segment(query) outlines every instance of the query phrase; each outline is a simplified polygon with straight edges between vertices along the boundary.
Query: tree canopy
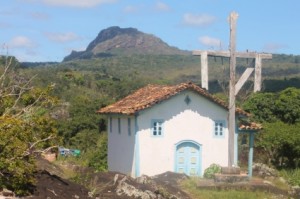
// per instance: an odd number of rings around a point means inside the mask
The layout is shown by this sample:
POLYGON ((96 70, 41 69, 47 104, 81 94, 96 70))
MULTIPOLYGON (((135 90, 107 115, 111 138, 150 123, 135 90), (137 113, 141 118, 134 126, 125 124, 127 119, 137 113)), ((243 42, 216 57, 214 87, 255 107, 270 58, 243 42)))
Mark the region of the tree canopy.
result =
POLYGON ((31 79, 21 76, 15 68, 14 70, 12 59, 10 59, 4 65, 0 65, 0 138, 0 186, 12 189, 18 194, 26 194, 29 190, 27 188, 34 184, 34 179, 33 175, 35 171, 34 156, 48 149, 58 143, 54 143, 57 138, 57 131, 54 126, 54 122, 48 114, 48 110, 57 102, 56 98, 50 95, 52 87, 42 88, 38 88, 31 86, 31 79))
POLYGON ((255 93, 243 104, 244 110, 251 112, 255 120, 263 123, 264 130, 257 137, 257 146, 263 150, 267 156, 268 160, 268 163, 272 164, 278 167, 282 167, 295 168, 299 166, 300 156, 300 135, 299 131, 300 127, 300 89, 292 88, 288 88, 278 93, 255 93))

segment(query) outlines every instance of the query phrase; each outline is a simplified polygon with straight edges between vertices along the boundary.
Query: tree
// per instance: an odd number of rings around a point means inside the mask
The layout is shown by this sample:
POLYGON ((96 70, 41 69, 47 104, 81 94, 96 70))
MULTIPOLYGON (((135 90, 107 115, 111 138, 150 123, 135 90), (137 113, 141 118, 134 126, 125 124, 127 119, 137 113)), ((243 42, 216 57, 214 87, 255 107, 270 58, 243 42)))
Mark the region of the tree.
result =
POLYGON ((243 107, 244 110, 249 112, 252 113, 253 117, 254 120, 260 122, 275 122, 277 119, 276 115, 274 115, 274 111, 276 107, 275 102, 276 96, 272 93, 254 93, 244 102, 243 107))
POLYGON ((264 123, 264 128, 262 133, 257 136, 258 141, 256 145, 264 150, 266 155, 268 159, 268 163, 278 167, 298 168, 300 161, 300 136, 299 131, 300 127, 300 123, 294 124, 288 124, 278 121, 279 122, 268 123, 264 123))
POLYGON ((293 124, 300 122, 300 89, 292 88, 287 88, 279 93, 278 97, 275 103, 276 108, 274 114, 277 115, 278 119, 286 123, 293 124))
POLYGON ((252 113, 255 120, 261 122, 272 122, 281 121, 285 123, 292 124, 296 124, 294 123, 300 122, 300 89, 292 88, 288 88, 278 93, 256 93, 251 96, 243 105, 244 110, 248 111, 252 113))
POLYGON ((257 137, 257 142, 258 149, 262 149, 264 154, 268 160, 268 163, 278 167, 296 168, 299 166, 300 148, 300 136, 299 132, 300 126, 300 89, 292 88, 288 88, 278 93, 254 93, 243 105, 244 109, 252 113, 254 120, 263 123, 263 131, 257 137))
POLYGON ((18 70, 12 68, 12 57, 6 61, 4 65, 0 65, 0 138, 0 186, 14 190, 18 194, 26 194, 31 190, 27 190, 34 185, 35 159, 34 160, 35 155, 48 150, 53 146, 57 133, 54 127, 54 122, 49 115, 49 110, 57 101, 57 99, 50 96, 50 94, 52 87, 43 88, 36 88, 30 85, 32 80, 18 74, 18 70))

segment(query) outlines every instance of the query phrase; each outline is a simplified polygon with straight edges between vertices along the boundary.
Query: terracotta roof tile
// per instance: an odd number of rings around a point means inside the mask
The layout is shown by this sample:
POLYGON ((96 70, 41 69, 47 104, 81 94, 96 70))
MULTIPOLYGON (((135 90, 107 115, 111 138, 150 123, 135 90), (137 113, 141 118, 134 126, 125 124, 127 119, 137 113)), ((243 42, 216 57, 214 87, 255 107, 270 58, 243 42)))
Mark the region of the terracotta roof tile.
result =
MULTIPOLYGON (((138 90, 124 98, 115 103, 100 109, 97 113, 108 114, 124 114, 131 115, 139 111, 153 106, 185 90, 191 90, 197 93, 220 106, 228 110, 227 106, 225 102, 211 95, 207 91, 192 83, 182 83, 182 84, 170 86, 162 85, 149 85, 138 90)), ((246 112, 239 108, 237 108, 236 111, 239 114, 249 116, 250 114, 246 112)))
POLYGON ((263 128, 262 125, 254 122, 250 122, 252 123, 248 123, 242 124, 240 125, 239 130, 243 131, 244 130, 261 130, 263 128))

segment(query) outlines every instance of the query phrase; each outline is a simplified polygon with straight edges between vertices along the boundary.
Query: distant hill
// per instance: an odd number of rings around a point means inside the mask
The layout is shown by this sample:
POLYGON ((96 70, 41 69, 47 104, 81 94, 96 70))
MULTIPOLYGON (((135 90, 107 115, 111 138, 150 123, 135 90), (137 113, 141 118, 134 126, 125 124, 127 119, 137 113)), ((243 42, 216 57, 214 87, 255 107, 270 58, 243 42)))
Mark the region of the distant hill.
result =
POLYGON ((117 26, 113 26, 103 30, 99 33, 97 37, 88 45, 85 51, 72 51, 70 55, 66 56, 63 61, 68 61, 76 59, 87 59, 95 57, 108 57, 116 55, 123 55, 140 54, 149 55, 147 54, 156 55, 187 55, 192 53, 190 52, 181 50, 175 47, 170 46, 159 38, 151 34, 147 34, 140 31, 134 28, 121 28, 117 26))

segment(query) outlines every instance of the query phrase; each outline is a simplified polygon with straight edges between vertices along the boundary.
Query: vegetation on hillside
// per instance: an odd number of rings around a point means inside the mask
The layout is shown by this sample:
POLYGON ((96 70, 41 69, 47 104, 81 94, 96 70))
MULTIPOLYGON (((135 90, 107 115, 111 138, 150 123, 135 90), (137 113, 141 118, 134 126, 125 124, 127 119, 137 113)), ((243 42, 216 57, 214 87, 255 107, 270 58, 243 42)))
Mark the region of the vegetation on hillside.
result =
POLYGON ((267 164, 273 165, 279 168, 299 168, 300 158, 300 135, 299 131, 300 127, 300 89, 292 88, 292 87, 276 93, 254 93, 243 105, 244 109, 252 113, 255 120, 263 123, 264 130, 257 137, 256 147, 264 152, 260 154, 259 159, 262 160, 265 156, 267 164))
POLYGON ((5 62, 0 65, 0 138, 0 187, 12 189, 18 194, 24 194, 28 193, 29 189, 34 183, 34 175, 35 169, 34 156, 50 149, 55 144, 54 140, 58 142, 57 131, 53 119, 49 116, 49 111, 55 104, 57 99, 51 95, 52 86, 43 88, 39 87, 33 87, 31 83, 33 79, 29 79, 21 75, 17 69, 17 65, 12 65, 16 62, 12 58, 8 58, 5 62))
MULTIPOLYGON (((46 64, 40 67, 35 65, 31 68, 29 63, 23 65, 12 59, 0 59, 0 84, 0 132, 3 137, 0 142, 0 171, 6 177, 1 177, 0 186, 9 187, 24 193, 25 185, 33 182, 34 163, 33 154, 52 146, 62 146, 81 150, 81 157, 74 159, 85 166, 90 166, 100 171, 107 170, 107 163, 106 159, 107 149, 106 120, 105 116, 95 114, 97 110, 127 95, 133 91, 147 84, 173 84, 190 81, 200 85, 200 62, 199 57, 188 55, 136 55, 124 56, 113 56, 46 64), (7 60, 11 60, 9 69, 7 60), (35 146, 30 148, 36 142, 35 146)), ((251 95, 253 84, 250 79, 239 95, 239 103, 244 109, 253 113, 256 121, 263 123, 264 130, 257 138, 256 146, 259 151, 259 160, 281 168, 299 168, 300 147, 299 128, 299 106, 300 70, 299 56, 274 55, 272 61, 263 61, 263 75, 264 79, 263 92, 251 95)), ((209 63, 210 92, 226 99, 228 80, 228 59, 210 58, 209 63)), ((253 60, 237 60, 238 76, 253 60)))

